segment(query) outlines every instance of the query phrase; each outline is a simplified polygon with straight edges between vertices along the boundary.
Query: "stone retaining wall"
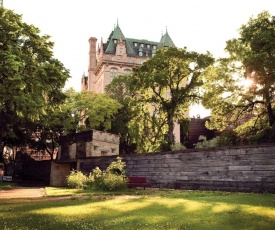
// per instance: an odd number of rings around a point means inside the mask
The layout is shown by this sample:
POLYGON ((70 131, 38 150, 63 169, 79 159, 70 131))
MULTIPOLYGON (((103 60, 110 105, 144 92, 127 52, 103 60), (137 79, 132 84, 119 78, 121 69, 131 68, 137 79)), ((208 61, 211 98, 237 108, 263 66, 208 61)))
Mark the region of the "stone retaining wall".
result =
MULTIPOLYGON (((266 192, 275 193, 275 145, 263 145, 259 146, 252 146, 224 148, 202 149, 176 151, 160 153, 139 154, 124 156, 123 159, 127 165, 127 172, 128 176, 145 176, 149 182, 154 187, 183 189, 202 190, 240 191, 243 192, 266 192)), ((79 163, 79 169, 85 173, 90 172, 96 166, 101 166, 101 169, 105 169, 111 161, 115 160, 115 157, 102 157, 96 158, 81 159, 79 163)))

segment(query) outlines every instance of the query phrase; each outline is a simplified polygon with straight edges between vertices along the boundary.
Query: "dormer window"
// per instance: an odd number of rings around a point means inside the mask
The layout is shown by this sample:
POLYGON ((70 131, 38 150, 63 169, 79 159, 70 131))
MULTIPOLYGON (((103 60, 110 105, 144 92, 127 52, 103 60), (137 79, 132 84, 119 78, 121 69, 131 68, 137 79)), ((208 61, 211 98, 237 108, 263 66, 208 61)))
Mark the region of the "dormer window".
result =
POLYGON ((156 49, 156 45, 153 45, 153 49, 156 49))
POLYGON ((134 41, 134 45, 136 48, 138 44, 135 42, 134 41))
POLYGON ((140 57, 143 56, 143 52, 141 51, 139 51, 139 55, 140 57))
POLYGON ((145 45, 141 43, 140 46, 141 47, 143 48, 144 46, 145 45))
POLYGON ((149 54, 147 51, 145 54, 148 58, 149 54))
POLYGON ((113 40, 115 44, 117 43, 117 39, 115 39, 113 40))
POLYGON ((147 44, 147 48, 150 48, 150 46, 151 45, 147 44))

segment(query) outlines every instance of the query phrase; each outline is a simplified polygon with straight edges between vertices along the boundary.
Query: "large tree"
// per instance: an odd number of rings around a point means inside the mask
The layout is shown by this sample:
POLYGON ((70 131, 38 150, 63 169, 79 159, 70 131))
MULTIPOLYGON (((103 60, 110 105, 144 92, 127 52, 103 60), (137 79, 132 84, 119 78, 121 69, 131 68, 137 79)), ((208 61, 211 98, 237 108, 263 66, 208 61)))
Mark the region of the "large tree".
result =
POLYGON ((133 74, 134 84, 140 92, 139 99, 149 103, 154 107, 156 107, 160 112, 165 114, 166 122, 168 126, 167 138, 168 146, 171 146, 174 142, 174 137, 173 133, 174 127, 174 122, 180 122, 180 120, 184 119, 184 114, 189 108, 191 104, 199 101, 200 99, 199 87, 202 85, 201 76, 207 67, 212 64, 214 60, 209 53, 205 54, 201 54, 194 52, 189 52, 186 48, 182 49, 171 47, 170 48, 166 48, 156 51, 154 57, 146 61, 141 67, 133 69, 133 74))
POLYGON ((142 152, 159 151, 164 141, 164 135, 167 130, 166 120, 159 110, 158 106, 151 106, 153 105, 141 99, 145 95, 140 96, 142 92, 137 90, 136 87, 135 82, 131 75, 121 75, 115 77, 112 81, 106 88, 106 93, 119 102, 122 106, 112 121, 112 132, 120 135, 120 149, 122 153, 142 152))
POLYGON ((62 91, 66 81, 70 77, 69 72, 60 61, 53 57, 53 42, 50 41, 50 36, 46 35, 40 35, 39 29, 34 26, 22 22, 22 17, 12 11, 0 7, 0 118, 0 139, 1 151, 4 144, 8 144, 9 140, 14 140, 16 135, 16 130, 24 130, 30 123, 39 121, 41 116, 45 114, 46 110, 60 102, 64 99, 64 95, 62 91))
POLYGON ((57 152, 56 149, 59 145, 60 136, 73 134, 73 133, 81 131, 95 129, 105 131, 109 131, 111 128, 111 120, 120 107, 119 103, 109 97, 105 94, 99 94, 89 91, 77 92, 71 88, 65 92, 66 98, 64 102, 55 107, 53 111, 49 112, 42 116, 39 122, 30 129, 32 136, 31 147, 32 147, 38 150, 42 150, 46 153, 50 155, 52 160, 54 159, 54 154, 57 152))
MULTIPOLYGON (((208 73, 205 84, 206 96, 204 100, 205 107, 212 110, 211 122, 208 125, 208 127, 223 130, 230 125, 236 127, 242 124, 243 128, 242 132, 245 130, 252 134, 256 134, 260 130, 265 128, 274 126, 275 122, 275 103, 274 99, 275 95, 275 17, 266 12, 262 12, 255 18, 251 17, 247 24, 241 26, 240 31, 240 37, 228 41, 225 50, 229 53, 229 58, 220 59, 215 68, 212 68, 208 73), (250 85, 246 85, 245 82, 250 82, 250 85)), ((241 132, 240 127, 237 131, 241 132)))

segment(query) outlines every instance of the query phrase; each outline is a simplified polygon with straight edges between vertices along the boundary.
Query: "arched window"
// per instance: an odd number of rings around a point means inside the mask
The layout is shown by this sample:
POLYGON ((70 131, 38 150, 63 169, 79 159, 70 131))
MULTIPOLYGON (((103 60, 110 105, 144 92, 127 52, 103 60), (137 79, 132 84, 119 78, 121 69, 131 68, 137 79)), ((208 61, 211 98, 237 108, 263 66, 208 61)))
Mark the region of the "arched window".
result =
POLYGON ((129 69, 125 69, 124 72, 126 74, 130 74, 131 70, 129 69))
POLYGON ((111 68, 110 71, 110 83, 117 74, 117 69, 115 68, 111 68))

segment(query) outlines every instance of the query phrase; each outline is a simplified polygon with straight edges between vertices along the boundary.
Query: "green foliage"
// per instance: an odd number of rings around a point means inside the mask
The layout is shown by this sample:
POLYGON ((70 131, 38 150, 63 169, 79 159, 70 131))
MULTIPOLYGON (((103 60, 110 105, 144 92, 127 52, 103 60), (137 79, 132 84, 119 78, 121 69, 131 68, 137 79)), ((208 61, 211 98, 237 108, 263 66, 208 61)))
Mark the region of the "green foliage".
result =
POLYGON ((62 110, 71 116, 70 121, 72 130, 74 128, 80 131, 95 129, 106 131, 111 129, 111 121, 112 117, 116 114, 121 106, 119 103, 105 94, 99 94, 94 92, 88 91, 76 92, 72 89, 69 89, 66 93, 67 97, 66 101, 62 106, 62 110))
POLYGON ((174 122, 177 122, 181 120, 191 104, 199 101, 201 96, 198 89, 202 84, 201 78, 205 70, 212 64, 214 60, 209 53, 205 54, 201 54, 194 52, 188 52, 187 49, 178 49, 174 47, 161 49, 157 50, 155 56, 144 63, 141 67, 133 69, 132 77, 135 88, 139 93, 137 98, 144 103, 142 104, 148 103, 148 105, 156 108, 156 117, 164 117, 164 121, 167 126, 167 138, 166 143, 171 147, 174 142, 174 137, 173 133, 174 127, 174 122))
POLYGON ((50 40, 50 36, 40 34, 40 30, 34 26, 22 22, 22 17, 10 10, 0 7, 0 105, 0 150, 2 143, 14 145, 25 145, 28 138, 25 136, 32 133, 27 130, 34 124, 41 122, 43 116, 49 115, 50 111, 53 111, 56 105, 64 100, 64 94, 61 90, 65 85, 67 79, 70 77, 69 72, 60 61, 54 58, 52 49, 54 44, 50 40))
POLYGON ((122 162, 121 158, 117 156, 117 160, 111 163, 106 170, 107 171, 101 171, 100 168, 96 167, 93 171, 94 184, 95 188, 107 191, 112 191, 123 190, 127 188, 127 179, 125 175, 125 162, 122 162))
POLYGON ((87 184, 88 180, 87 176, 83 174, 83 173, 79 171, 74 170, 72 171, 71 171, 69 176, 67 177, 67 181, 68 187, 73 188, 78 188, 76 189, 82 188, 82 189, 87 187, 87 184))
POLYGON ((200 140, 194 145, 195 147, 196 148, 210 148, 228 146, 233 146, 237 144, 236 135, 234 132, 225 132, 220 135, 222 136, 218 136, 209 140, 204 136, 200 135, 198 140, 200 140))
POLYGON ((275 93, 275 39, 275 19, 267 12, 262 12, 255 18, 250 18, 247 24, 241 26, 239 38, 227 41, 226 50, 229 54, 228 58, 220 59, 205 75, 204 91, 206 92, 203 102, 204 106, 212 111, 210 120, 207 124, 207 127, 213 129, 224 130, 229 127, 235 130, 238 137, 239 143, 248 143, 262 141, 266 141, 259 137, 262 135, 269 140, 273 139, 264 135, 273 134, 263 130, 272 130, 267 126, 272 127, 275 122, 275 105, 274 101, 275 93), (249 85, 244 84, 246 79, 253 84, 249 85))
POLYGON ((172 150, 183 150, 187 148, 183 145, 184 144, 179 143, 176 143, 172 145, 172 150))

